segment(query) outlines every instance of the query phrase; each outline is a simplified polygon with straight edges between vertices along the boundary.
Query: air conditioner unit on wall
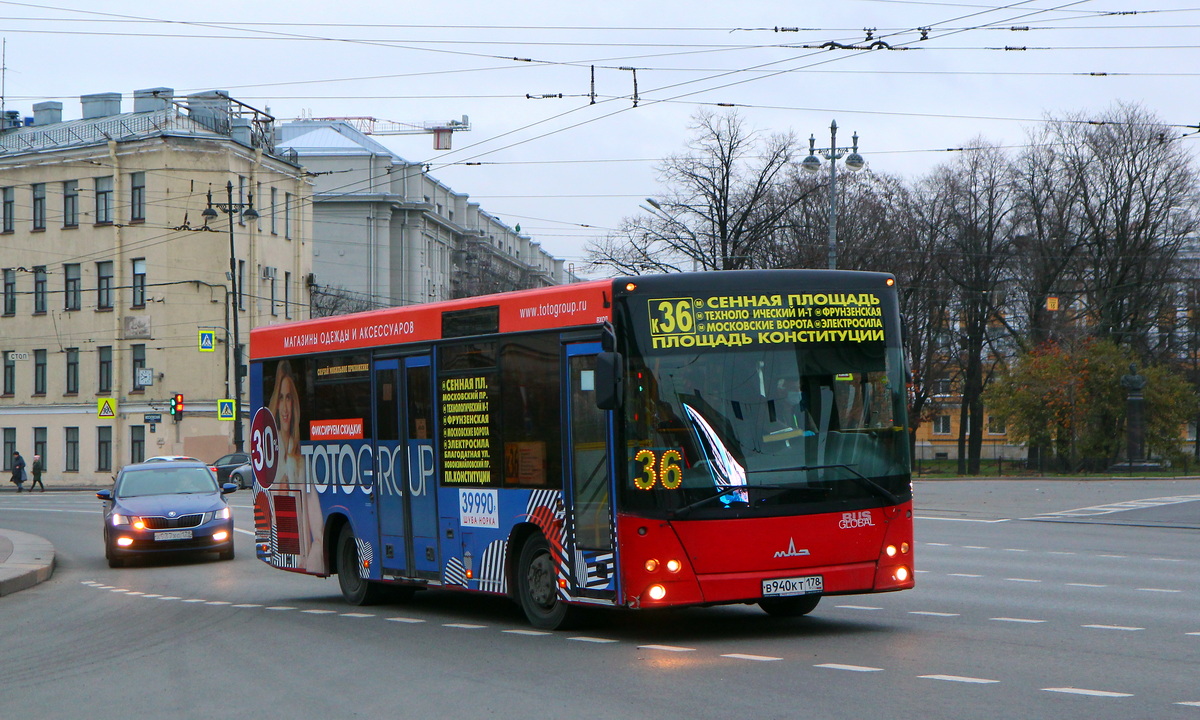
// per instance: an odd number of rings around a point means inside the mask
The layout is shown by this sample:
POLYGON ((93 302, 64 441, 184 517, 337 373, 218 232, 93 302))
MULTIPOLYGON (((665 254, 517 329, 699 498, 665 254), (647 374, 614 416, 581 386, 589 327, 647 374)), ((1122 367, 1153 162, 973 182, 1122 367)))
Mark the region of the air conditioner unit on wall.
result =
POLYGON ((261 279, 265 280, 272 279, 276 278, 276 268, 267 266, 261 266, 261 279))

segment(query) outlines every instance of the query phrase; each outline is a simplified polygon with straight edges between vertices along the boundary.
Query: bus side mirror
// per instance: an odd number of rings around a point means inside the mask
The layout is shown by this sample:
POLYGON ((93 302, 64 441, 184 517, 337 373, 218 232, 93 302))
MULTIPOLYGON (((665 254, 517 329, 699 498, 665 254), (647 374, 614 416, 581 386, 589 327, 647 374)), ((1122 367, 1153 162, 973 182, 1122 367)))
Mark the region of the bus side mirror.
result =
POLYGON ((621 407, 623 396, 622 356, 615 352, 599 352, 596 357, 596 369, 595 380, 596 402, 598 408, 604 410, 615 410, 621 407))

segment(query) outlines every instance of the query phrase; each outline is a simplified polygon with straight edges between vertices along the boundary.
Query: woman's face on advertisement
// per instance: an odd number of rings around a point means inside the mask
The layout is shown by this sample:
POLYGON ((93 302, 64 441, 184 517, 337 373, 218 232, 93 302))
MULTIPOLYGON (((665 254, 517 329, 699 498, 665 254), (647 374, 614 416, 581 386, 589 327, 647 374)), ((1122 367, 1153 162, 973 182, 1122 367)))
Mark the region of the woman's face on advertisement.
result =
POLYGON ((295 386, 293 380, 286 376, 282 379, 280 387, 278 408, 279 416, 278 420, 282 428, 290 430, 292 424, 297 411, 298 400, 295 386))

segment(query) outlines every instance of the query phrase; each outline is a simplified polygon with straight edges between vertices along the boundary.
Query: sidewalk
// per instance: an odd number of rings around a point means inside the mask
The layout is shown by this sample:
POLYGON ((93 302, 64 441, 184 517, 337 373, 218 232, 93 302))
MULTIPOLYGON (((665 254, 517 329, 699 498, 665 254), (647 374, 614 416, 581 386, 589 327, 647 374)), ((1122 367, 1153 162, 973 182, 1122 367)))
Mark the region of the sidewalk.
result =
POLYGON ((49 579, 52 575, 55 561, 55 551, 50 542, 38 536, 13 530, 0 529, 0 597, 26 589, 49 579))

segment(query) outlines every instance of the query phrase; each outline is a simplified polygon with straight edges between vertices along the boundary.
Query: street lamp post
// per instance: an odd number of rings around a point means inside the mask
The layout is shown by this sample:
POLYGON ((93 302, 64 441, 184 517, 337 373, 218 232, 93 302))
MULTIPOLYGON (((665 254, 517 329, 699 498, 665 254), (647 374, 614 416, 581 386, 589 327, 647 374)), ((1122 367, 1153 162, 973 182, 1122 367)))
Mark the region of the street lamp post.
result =
POLYGON ((241 404, 243 383, 243 372, 239 322, 239 288, 237 274, 233 215, 240 211, 244 220, 256 220, 259 216, 253 205, 253 192, 248 193, 248 202, 233 202, 233 184, 230 180, 227 184, 227 203, 213 203, 211 189, 207 195, 207 207, 202 213, 206 223, 218 216, 218 210, 229 216, 229 267, 232 301, 232 336, 234 367, 235 404, 234 445, 237 452, 244 452, 244 439, 241 404))
POLYGON ((858 137, 856 133, 852 136, 852 147, 837 147, 836 143, 837 125, 835 120, 831 122, 831 140, 829 149, 815 150, 815 136, 810 135, 810 155, 802 161, 801 166, 805 171, 814 174, 820 170, 821 162, 817 155, 818 153, 828 161, 830 174, 829 189, 828 254, 828 269, 837 269, 837 240, 836 181, 836 160, 844 158, 844 163, 847 169, 854 171, 861 169, 865 163, 858 151, 858 137))

